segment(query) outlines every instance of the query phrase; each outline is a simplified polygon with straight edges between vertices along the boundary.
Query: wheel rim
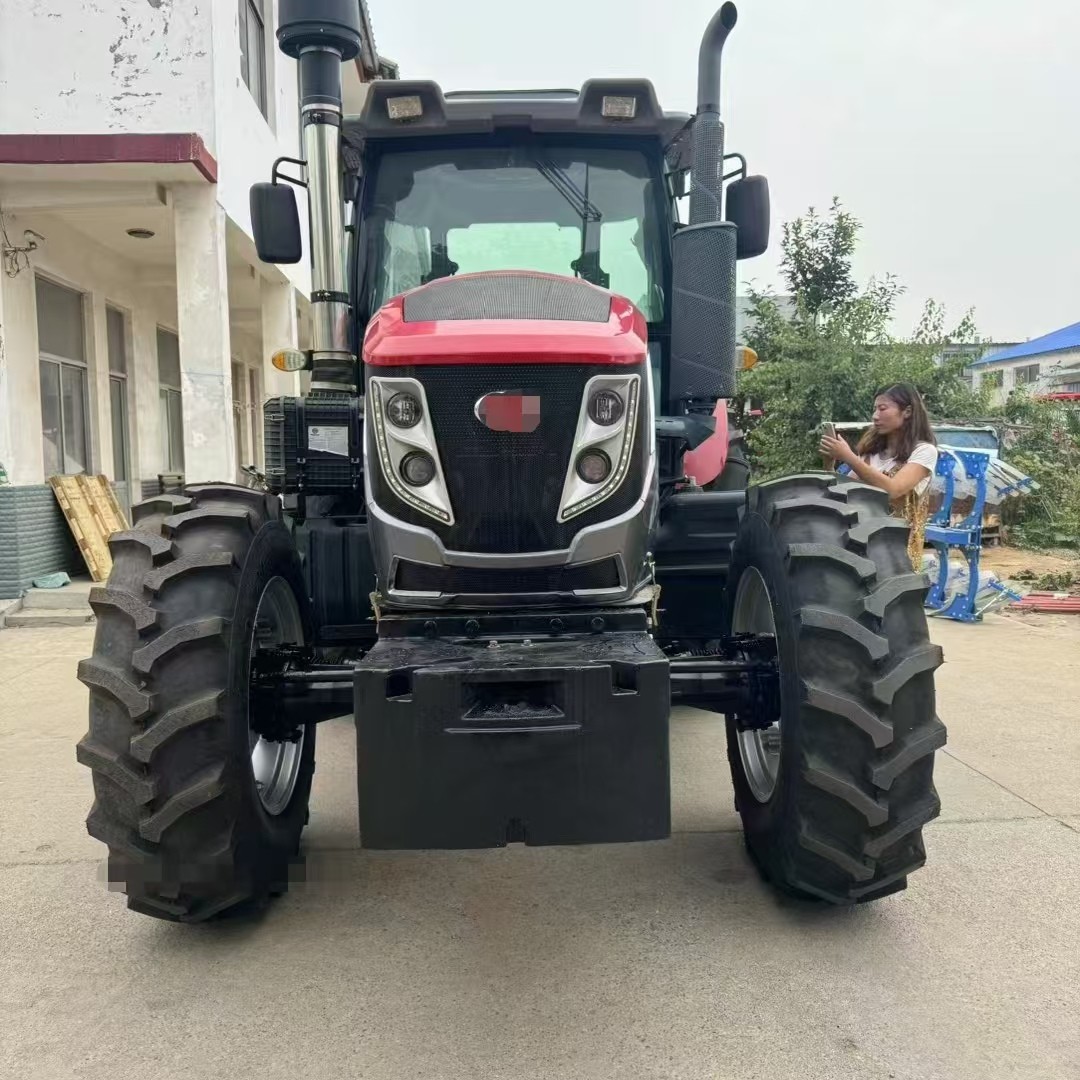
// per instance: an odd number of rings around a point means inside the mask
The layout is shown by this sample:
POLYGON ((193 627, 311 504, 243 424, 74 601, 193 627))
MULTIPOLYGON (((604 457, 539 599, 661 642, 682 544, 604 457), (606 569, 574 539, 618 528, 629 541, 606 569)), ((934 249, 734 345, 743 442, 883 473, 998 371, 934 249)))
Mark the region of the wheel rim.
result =
MULTIPOLYGON (((306 727, 297 742, 267 740, 254 730, 249 715, 249 739, 253 779, 263 808, 272 816, 280 815, 291 801, 301 769, 302 758, 307 736, 306 727)), ((304 643, 302 618, 292 588, 284 578, 275 577, 267 583, 260 598, 252 631, 251 656, 261 647, 304 643)))
MULTIPOLYGON (((779 717, 768 729, 738 731, 738 747, 748 785, 755 798, 763 804, 771 798, 777 786, 781 763, 781 722, 779 717)), ((732 623, 733 633, 775 636, 775 625, 772 606, 764 578, 756 568, 748 567, 741 576, 736 594, 732 623)))

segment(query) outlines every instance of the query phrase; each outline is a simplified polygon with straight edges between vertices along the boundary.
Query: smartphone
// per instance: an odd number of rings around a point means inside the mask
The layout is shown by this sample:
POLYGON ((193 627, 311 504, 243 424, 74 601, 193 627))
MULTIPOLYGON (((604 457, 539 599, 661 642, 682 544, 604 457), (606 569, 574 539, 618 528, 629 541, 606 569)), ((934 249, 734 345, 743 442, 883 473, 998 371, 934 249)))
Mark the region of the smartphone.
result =
POLYGON ((836 428, 834 424, 830 422, 826 422, 821 424, 820 430, 823 437, 837 438, 837 433, 836 428))

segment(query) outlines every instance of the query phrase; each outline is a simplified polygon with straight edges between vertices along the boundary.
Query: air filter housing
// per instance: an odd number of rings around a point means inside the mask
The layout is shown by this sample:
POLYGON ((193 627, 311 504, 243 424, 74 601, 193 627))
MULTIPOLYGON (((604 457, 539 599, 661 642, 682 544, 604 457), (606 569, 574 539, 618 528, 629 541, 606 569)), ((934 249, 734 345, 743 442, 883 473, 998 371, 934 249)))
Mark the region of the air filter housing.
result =
POLYGON ((264 440, 267 484, 273 494, 330 494, 360 489, 362 482, 363 454, 361 400, 349 394, 323 394, 310 398, 281 397, 268 400, 264 406, 264 440))

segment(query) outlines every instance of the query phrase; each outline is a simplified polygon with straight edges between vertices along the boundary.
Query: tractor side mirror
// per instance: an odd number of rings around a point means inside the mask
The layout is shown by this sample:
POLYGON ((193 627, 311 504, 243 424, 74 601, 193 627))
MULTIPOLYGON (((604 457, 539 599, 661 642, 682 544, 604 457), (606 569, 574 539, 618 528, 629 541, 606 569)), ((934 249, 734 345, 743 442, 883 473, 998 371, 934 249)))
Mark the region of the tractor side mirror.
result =
POLYGON ((278 264, 298 264, 302 257, 302 243, 299 219, 294 190, 287 184, 262 182, 252 185, 250 192, 250 210, 253 234, 258 255, 263 262, 278 264))
POLYGON ((741 260, 755 257, 764 253, 768 247, 770 227, 770 196, 768 182, 764 176, 753 175, 734 181, 726 190, 726 219, 738 227, 737 258, 741 260))

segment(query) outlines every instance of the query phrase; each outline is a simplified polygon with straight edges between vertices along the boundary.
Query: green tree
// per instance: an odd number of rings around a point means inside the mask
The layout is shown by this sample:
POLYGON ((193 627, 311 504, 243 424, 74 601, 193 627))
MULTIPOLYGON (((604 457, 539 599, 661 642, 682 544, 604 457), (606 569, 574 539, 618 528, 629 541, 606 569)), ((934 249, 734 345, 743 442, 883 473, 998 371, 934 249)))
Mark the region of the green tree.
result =
POLYGON ((982 415, 987 403, 970 389, 962 374, 970 355, 937 362, 948 345, 978 343, 974 322, 970 312, 954 327, 946 330, 946 313, 942 305, 929 301, 911 338, 897 339, 891 330, 896 301, 903 288, 892 275, 872 279, 861 291, 855 283, 851 264, 860 224, 835 198, 828 214, 822 217, 813 210, 783 228, 781 271, 793 295, 793 312, 785 313, 771 294, 751 291, 750 329, 746 340, 762 362, 741 376, 740 393, 744 404, 761 405, 764 415, 750 426, 749 442, 758 478, 821 467, 817 449, 819 425, 824 421, 869 420, 876 391, 893 382, 907 381, 919 388, 933 416, 952 419, 982 415))
POLYGON ((1080 411, 1062 402, 1035 398, 1025 389, 1017 389, 1010 394, 1005 406, 1005 418, 1013 435, 1004 452, 1005 459, 1041 485, 1038 491, 1026 497, 1019 506, 1022 516, 1012 535, 1023 545, 1038 547, 1049 547, 1080 544, 1080 411))
POLYGON ((829 211, 823 217, 811 206, 805 216, 783 225, 781 272, 791 293, 798 298, 811 317, 842 304, 856 295, 858 290, 852 273, 851 258, 855 249, 860 223, 841 208, 839 199, 834 197, 829 211))

